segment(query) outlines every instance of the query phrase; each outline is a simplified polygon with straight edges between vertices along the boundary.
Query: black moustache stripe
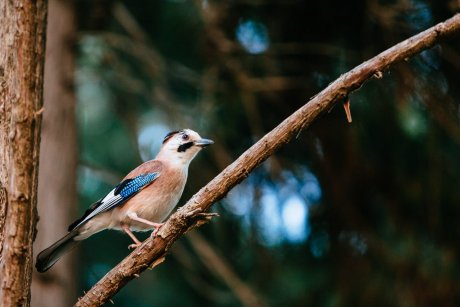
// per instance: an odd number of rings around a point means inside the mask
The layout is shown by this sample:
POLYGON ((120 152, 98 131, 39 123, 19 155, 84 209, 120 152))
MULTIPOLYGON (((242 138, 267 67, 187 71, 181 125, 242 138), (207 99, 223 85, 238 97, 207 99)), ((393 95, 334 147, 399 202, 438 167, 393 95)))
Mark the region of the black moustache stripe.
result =
POLYGON ((184 152, 190 148, 194 145, 194 142, 187 142, 189 143, 185 143, 179 146, 177 151, 180 152, 184 152))

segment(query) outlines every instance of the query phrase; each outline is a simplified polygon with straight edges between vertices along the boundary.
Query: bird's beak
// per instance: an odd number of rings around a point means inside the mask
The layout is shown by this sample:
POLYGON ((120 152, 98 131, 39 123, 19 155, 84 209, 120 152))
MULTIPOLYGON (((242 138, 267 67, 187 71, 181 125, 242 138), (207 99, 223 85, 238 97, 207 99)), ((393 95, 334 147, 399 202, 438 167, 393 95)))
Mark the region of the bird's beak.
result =
POLYGON ((194 140, 194 145, 201 147, 205 147, 209 145, 214 144, 214 141, 210 140, 211 139, 206 139, 202 138, 202 139, 195 141, 194 140))

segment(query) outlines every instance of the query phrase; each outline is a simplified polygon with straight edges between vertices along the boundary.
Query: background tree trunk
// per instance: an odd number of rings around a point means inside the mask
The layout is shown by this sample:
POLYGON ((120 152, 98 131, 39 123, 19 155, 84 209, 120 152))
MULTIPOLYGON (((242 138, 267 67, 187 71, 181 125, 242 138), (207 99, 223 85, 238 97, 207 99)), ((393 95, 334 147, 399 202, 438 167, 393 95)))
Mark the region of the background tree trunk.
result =
POLYGON ((32 245, 37 216, 36 210, 40 123, 43 92, 43 71, 45 44, 46 1, 0 1, 0 80, 0 172, 0 274, 0 306, 28 306, 30 301, 30 287, 32 263, 32 245))
MULTIPOLYGON (((49 0, 49 5, 44 86, 44 105, 42 137, 40 153, 39 181, 38 190, 38 211, 40 218, 34 249, 37 253, 51 244, 65 231, 75 216, 76 190, 76 169, 77 161, 75 115, 74 74, 74 51, 76 31, 74 1, 49 0)), ((69 306, 75 301, 76 295, 74 260, 73 254, 69 254, 56 264, 56 269, 50 271, 46 274, 39 274, 35 271, 33 275, 32 294, 32 306, 40 307, 53 306, 69 306)))

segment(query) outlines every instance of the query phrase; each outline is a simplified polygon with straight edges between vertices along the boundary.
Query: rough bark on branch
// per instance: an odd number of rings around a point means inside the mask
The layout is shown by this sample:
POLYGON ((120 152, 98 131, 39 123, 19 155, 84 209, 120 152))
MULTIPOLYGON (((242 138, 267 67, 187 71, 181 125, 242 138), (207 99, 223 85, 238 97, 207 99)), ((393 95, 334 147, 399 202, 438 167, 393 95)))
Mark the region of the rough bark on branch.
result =
POLYGON ((375 77, 380 78, 383 71, 393 64, 411 57, 437 44, 442 39, 460 30, 460 13, 455 16, 390 48, 343 75, 267 134, 191 198, 187 203, 173 214, 162 228, 157 237, 148 239, 139 247, 109 272, 78 301, 75 306, 97 306, 101 305, 113 296, 127 283, 146 269, 162 262, 170 246, 182 235, 191 228, 211 218, 206 212, 212 204, 224 197, 231 189, 243 180, 258 166, 282 146, 287 143, 307 127, 324 112, 332 108, 335 103, 342 101, 352 92, 362 86, 365 81, 375 77))
POLYGON ((35 232, 36 219, 37 183, 40 130, 43 92, 43 74, 45 47, 46 1, 41 0, 34 1, 19 0, 15 1, 0 1, 0 163, 0 306, 30 306, 30 287, 32 267, 32 244, 35 232))

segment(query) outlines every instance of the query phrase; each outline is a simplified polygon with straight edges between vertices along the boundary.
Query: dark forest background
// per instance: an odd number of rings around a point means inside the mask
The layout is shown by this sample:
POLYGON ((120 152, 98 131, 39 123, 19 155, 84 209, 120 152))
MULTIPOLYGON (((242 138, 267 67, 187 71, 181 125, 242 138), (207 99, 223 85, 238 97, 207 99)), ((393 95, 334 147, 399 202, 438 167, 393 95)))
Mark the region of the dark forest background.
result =
MULTIPOLYGON (((163 264, 132 282, 112 299, 116 306, 229 306, 252 305, 255 301, 270 306, 458 306, 460 302, 460 40, 458 36, 384 72, 382 79, 370 81, 350 96, 353 124, 348 124, 342 108, 338 105, 266 162, 212 208, 221 217, 178 241, 163 264)), ((137 1, 87 1, 74 2, 75 33, 71 49, 75 56, 72 85, 75 95, 78 162, 76 184, 78 192, 78 208, 68 208, 74 218, 107 192, 128 172, 143 161, 154 157, 165 134, 171 130, 190 127, 216 143, 201 153, 191 165, 188 182, 180 204, 184 202, 257 140, 342 74, 391 46, 453 15, 460 7, 459 1, 388 0, 314 1, 286 0, 191 1, 181 0, 137 1)), ((128 254, 129 237, 120 233, 106 231, 87 239, 74 254, 75 287, 79 296, 128 254)), ((55 240, 65 232, 63 228, 53 235, 55 240)))

